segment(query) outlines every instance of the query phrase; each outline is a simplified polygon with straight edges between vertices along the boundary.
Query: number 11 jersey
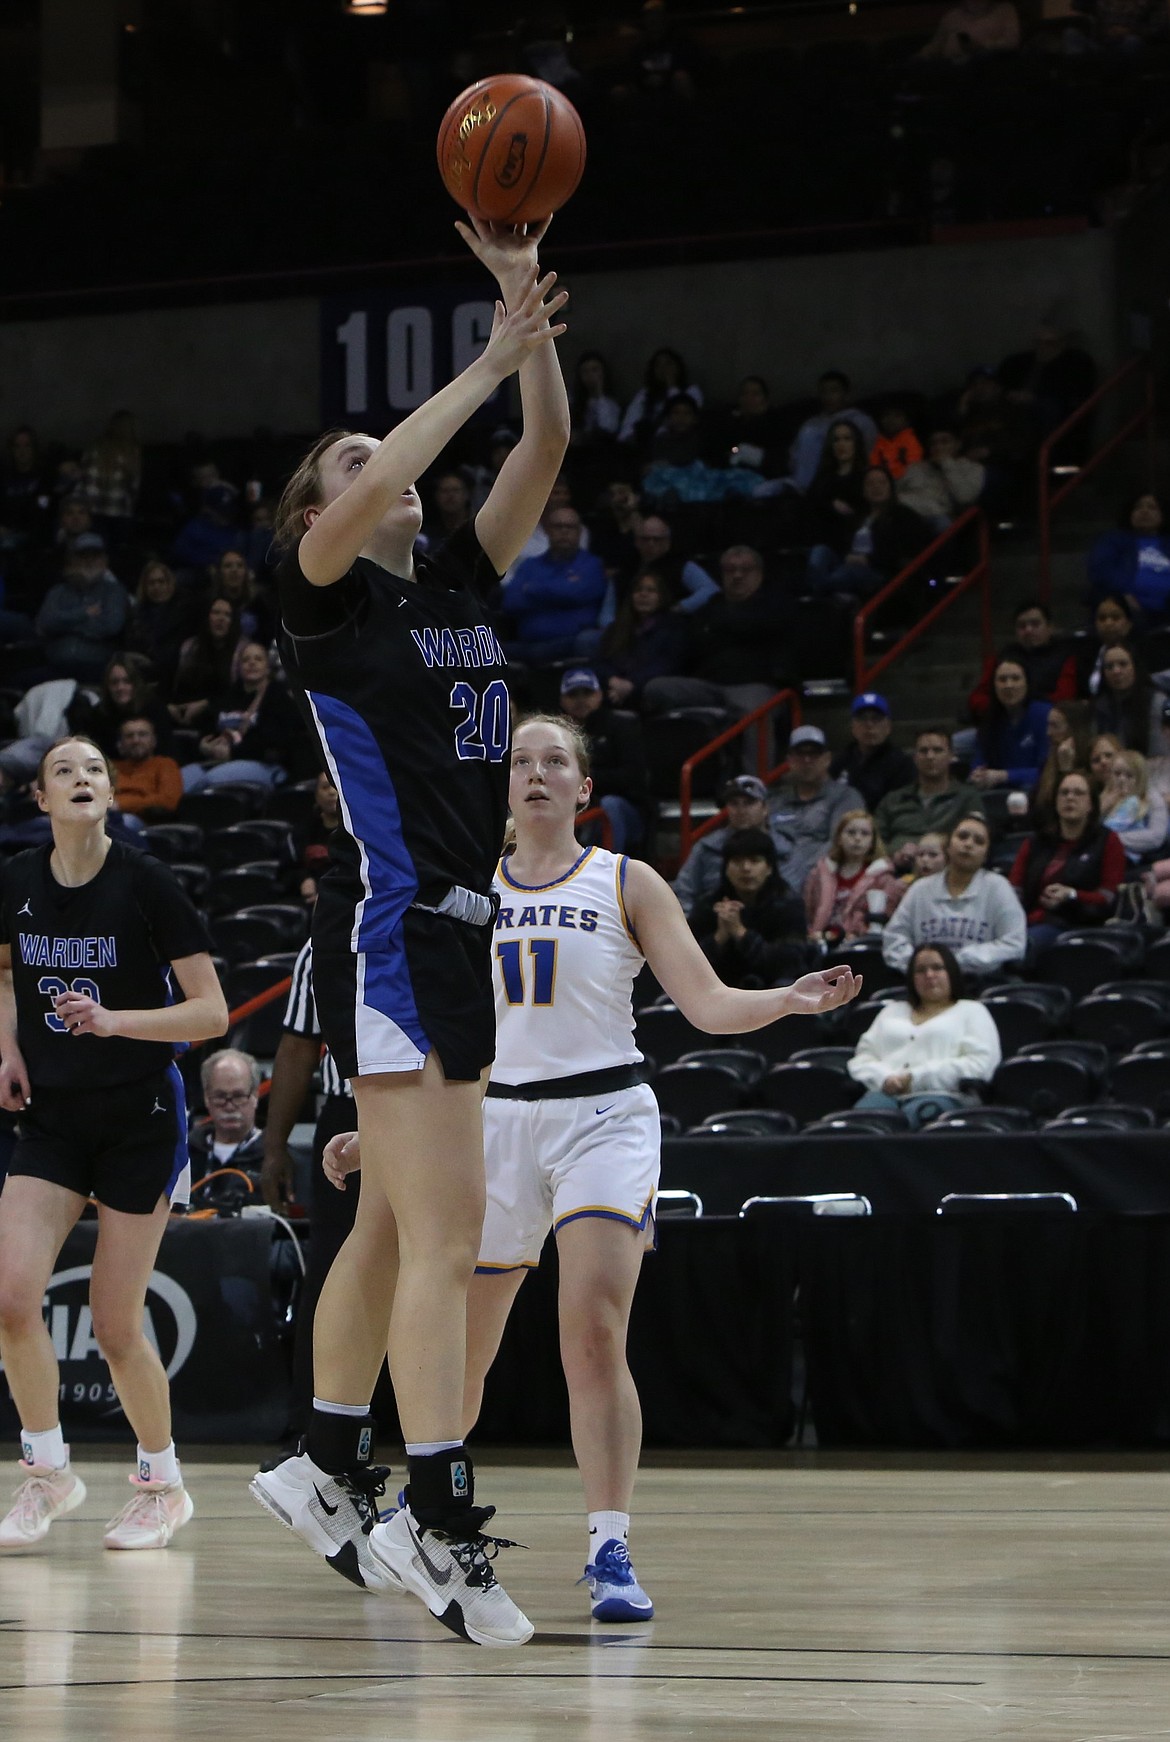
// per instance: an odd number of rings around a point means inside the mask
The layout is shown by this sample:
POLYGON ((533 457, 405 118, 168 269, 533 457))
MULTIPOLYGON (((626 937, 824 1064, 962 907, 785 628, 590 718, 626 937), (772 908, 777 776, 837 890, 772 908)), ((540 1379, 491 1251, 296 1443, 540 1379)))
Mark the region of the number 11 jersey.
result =
POLYGON ((488 896, 507 818, 510 719, 505 660, 480 593, 497 578, 470 525, 434 554, 417 559, 414 581, 403 580, 363 557, 332 587, 314 587, 303 577, 295 549, 286 554, 279 575, 282 659, 339 794, 342 823, 331 841, 332 864, 321 881, 320 896, 329 909, 351 905, 350 949, 360 953, 390 948, 403 914, 414 903, 437 908, 454 886, 488 896))

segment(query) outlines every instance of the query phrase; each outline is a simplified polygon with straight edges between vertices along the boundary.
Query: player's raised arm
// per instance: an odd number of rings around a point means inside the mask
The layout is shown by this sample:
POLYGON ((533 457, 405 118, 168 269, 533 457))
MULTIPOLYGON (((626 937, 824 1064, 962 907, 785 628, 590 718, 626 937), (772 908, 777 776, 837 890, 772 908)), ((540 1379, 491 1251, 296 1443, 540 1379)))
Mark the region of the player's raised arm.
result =
POLYGON ((305 510, 308 529, 299 544, 300 571, 313 586, 330 586, 347 574, 387 514, 479 406, 538 348, 547 348, 566 328, 553 320, 566 301, 566 293, 554 293, 555 274, 539 278, 532 269, 511 310, 498 309, 489 343, 480 357, 371 449, 368 438, 354 437, 337 445, 338 476, 331 480, 332 496, 322 507, 305 510))
POLYGON ((862 980, 844 965, 803 976, 790 986, 759 990, 732 989, 720 980, 692 934, 676 896, 660 876, 644 863, 629 861, 625 895, 630 922, 655 977, 689 1022, 701 1031, 716 1034, 752 1033, 789 1014, 823 1014, 850 1002, 861 990, 862 980))
MULTIPOLYGON (((476 517, 476 536, 497 572, 503 573, 521 552, 540 518, 567 451, 570 435, 569 403, 555 343, 534 347, 519 370, 523 423, 522 438, 507 458, 486 501, 476 517)), ((470 224, 456 223, 456 228, 474 254, 496 278, 507 310, 517 308, 538 269, 538 249, 551 221, 512 229, 471 216, 470 224)))

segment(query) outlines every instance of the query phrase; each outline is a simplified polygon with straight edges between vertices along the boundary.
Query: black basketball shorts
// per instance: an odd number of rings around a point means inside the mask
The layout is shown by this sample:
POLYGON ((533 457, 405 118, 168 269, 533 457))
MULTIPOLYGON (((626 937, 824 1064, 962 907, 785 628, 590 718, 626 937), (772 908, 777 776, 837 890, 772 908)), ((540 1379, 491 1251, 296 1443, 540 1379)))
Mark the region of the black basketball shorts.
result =
POLYGON ((186 1095, 177 1065, 166 1070, 129 1083, 85 1090, 33 1086, 29 1104, 20 1114, 8 1175, 41 1178, 120 1212, 151 1215, 162 1198, 170 1199, 188 1162, 186 1095))
POLYGON ((313 913, 313 982, 321 1031, 343 1078, 421 1069, 433 1049, 449 1081, 477 1081, 495 1057, 495 1020, 491 953, 494 925, 476 925, 412 906, 406 910, 389 949, 357 953, 352 950, 353 910, 348 904, 324 900, 324 888, 313 913))

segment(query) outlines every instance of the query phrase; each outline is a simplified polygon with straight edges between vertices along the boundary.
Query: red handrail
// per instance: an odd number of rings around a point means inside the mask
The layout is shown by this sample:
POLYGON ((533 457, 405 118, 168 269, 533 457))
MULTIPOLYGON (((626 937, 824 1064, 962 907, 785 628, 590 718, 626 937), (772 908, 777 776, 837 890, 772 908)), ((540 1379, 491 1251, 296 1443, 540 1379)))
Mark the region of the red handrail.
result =
MULTIPOLYGON (((1075 490, 1132 434, 1144 428, 1148 446, 1152 440, 1154 425, 1154 377, 1148 354, 1138 353, 1126 362, 1044 440, 1038 454, 1038 512, 1040 551, 1039 595, 1046 604, 1051 598, 1051 519, 1053 510, 1075 490), (1094 452, 1056 490, 1052 488, 1051 455, 1056 444, 1094 411, 1104 398, 1135 375, 1140 375, 1142 382, 1142 402, 1140 408, 1094 452)), ((1152 454, 1147 452, 1147 473, 1152 474, 1152 454)))
POLYGON ((599 822, 603 848, 612 851, 613 844, 613 834, 611 821, 608 815, 600 805, 596 805, 578 814, 575 823, 575 829, 586 823, 599 822))
POLYGON ((989 529, 986 516, 979 507, 970 507, 960 516, 907 566, 859 609, 854 618, 854 681, 856 694, 871 689, 875 679, 900 657, 958 598, 975 586, 981 590, 981 633, 983 658, 988 659, 993 651, 989 578, 989 529), (870 619, 952 540, 973 525, 978 531, 979 559, 899 640, 868 667, 865 662, 865 636, 870 619))
MULTIPOLYGON (((791 724, 794 728, 802 721, 801 698, 794 689, 784 689, 779 691, 702 747, 683 763, 680 773, 680 859, 685 860, 698 834, 707 832, 717 822, 713 817, 699 832, 691 829, 691 810, 694 769, 769 715, 781 705, 787 703, 791 709, 791 724)), ((769 770, 765 746, 766 733, 757 734, 757 762, 759 777, 769 784, 779 776, 780 768, 769 770)))

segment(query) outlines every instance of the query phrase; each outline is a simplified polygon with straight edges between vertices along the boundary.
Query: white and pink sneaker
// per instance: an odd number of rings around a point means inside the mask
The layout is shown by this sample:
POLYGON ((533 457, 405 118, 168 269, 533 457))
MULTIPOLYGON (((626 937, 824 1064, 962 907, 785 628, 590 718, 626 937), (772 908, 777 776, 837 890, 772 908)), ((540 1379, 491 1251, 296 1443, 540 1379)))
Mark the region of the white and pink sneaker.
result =
POLYGON ((107 1525, 103 1539, 105 1548, 115 1550, 134 1550, 163 1548, 169 1545, 176 1531, 189 1521, 194 1511, 193 1502, 181 1479, 172 1484, 144 1481, 135 1473, 128 1478, 136 1492, 118 1515, 107 1525))
POLYGON ((17 1551, 30 1548, 43 1540, 55 1519, 75 1510, 86 1499, 86 1486, 68 1465, 59 1470, 22 1463, 18 1466, 27 1476, 17 1490, 11 1508, 0 1522, 0 1551, 17 1551))

